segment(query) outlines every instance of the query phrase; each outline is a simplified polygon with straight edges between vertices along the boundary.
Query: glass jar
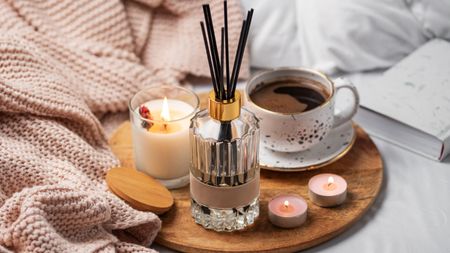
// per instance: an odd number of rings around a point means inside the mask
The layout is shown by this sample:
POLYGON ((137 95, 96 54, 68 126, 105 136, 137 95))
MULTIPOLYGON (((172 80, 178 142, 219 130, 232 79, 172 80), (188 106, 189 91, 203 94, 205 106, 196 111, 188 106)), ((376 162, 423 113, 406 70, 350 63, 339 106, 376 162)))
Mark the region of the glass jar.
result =
POLYGON ((191 121, 190 130, 191 156, 190 178, 191 200, 191 211, 195 222, 208 229, 219 231, 231 231, 243 229, 252 224, 259 215, 259 128, 258 121, 254 114, 241 107, 239 117, 227 122, 223 122, 212 118, 207 110, 199 111, 191 121))
POLYGON ((132 138, 133 142, 134 158, 136 169, 151 176, 159 181, 168 188, 172 189, 186 186, 189 182, 190 147, 189 132, 190 120, 199 109, 199 98, 194 92, 183 87, 166 85, 148 87, 136 93, 131 99, 129 103, 130 119, 132 126, 132 138))

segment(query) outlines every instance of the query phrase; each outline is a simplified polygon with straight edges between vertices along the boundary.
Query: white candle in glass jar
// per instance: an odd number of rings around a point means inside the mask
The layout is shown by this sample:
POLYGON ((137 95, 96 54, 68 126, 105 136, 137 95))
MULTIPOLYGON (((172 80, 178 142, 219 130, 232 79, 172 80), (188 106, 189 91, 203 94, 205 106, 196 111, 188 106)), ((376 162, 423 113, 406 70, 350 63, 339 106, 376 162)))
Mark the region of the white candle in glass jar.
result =
MULTIPOLYGON (((190 151, 189 132, 190 118, 185 117, 195 110, 190 104, 179 100, 167 99, 166 102, 162 99, 157 99, 142 104, 148 108, 152 117, 151 126, 142 124, 142 119, 135 117, 139 122, 134 122, 132 130, 136 168, 141 171, 153 177, 162 181, 178 179, 189 175, 190 151)), ((139 107, 134 110, 139 114, 139 107)), ((169 184, 167 187, 171 188, 169 184)))

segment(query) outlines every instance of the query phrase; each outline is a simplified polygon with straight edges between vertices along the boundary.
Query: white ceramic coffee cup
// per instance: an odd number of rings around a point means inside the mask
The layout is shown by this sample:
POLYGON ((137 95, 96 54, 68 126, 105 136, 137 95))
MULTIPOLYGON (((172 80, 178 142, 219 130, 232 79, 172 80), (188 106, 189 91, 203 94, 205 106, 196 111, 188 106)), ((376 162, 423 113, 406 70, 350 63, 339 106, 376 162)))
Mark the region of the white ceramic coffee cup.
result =
POLYGON ((310 148, 324 139, 331 129, 337 127, 350 120, 355 114, 359 105, 359 98, 357 90, 350 82, 340 78, 333 81, 323 73, 313 70, 305 68, 279 68, 260 73, 251 78, 246 86, 244 103, 249 110, 253 112, 260 121, 261 135, 261 142, 265 147, 275 151, 286 152, 299 152, 310 148), (323 104, 311 110, 297 113, 284 113, 271 111, 256 104, 250 99, 250 95, 255 90, 261 88, 261 85, 265 85, 277 81, 289 79, 290 78, 306 78, 318 82, 326 90, 329 95, 323 104), (341 89, 346 89, 350 90, 354 98, 353 103, 346 104, 344 108, 335 108, 335 102, 337 94, 341 89))

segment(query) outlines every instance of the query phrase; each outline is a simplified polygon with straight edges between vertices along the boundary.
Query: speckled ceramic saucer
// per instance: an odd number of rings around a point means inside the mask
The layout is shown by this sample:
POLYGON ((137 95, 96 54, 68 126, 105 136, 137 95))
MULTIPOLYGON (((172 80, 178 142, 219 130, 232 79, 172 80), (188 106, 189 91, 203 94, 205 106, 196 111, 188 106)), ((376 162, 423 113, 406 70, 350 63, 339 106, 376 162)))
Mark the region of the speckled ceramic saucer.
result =
POLYGON ((266 148, 261 145, 260 148, 260 163, 261 169, 288 172, 301 171, 319 168, 329 164, 341 158, 350 150, 354 143, 356 138, 356 134, 352 122, 347 122, 339 127, 332 129, 330 132, 320 143, 309 149, 304 151, 291 153, 277 152, 266 148))

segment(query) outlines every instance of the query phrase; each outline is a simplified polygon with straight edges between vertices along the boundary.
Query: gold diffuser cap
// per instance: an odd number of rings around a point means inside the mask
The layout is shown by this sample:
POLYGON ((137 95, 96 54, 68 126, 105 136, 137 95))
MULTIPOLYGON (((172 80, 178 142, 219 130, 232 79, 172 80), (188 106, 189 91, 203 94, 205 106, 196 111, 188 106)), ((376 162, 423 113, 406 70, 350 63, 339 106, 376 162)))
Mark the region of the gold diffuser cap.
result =
POLYGON ((235 119, 240 116, 241 101, 241 96, 240 92, 236 90, 234 98, 227 100, 216 100, 214 91, 209 92, 208 107, 210 116, 215 119, 221 121, 230 121, 235 119))

